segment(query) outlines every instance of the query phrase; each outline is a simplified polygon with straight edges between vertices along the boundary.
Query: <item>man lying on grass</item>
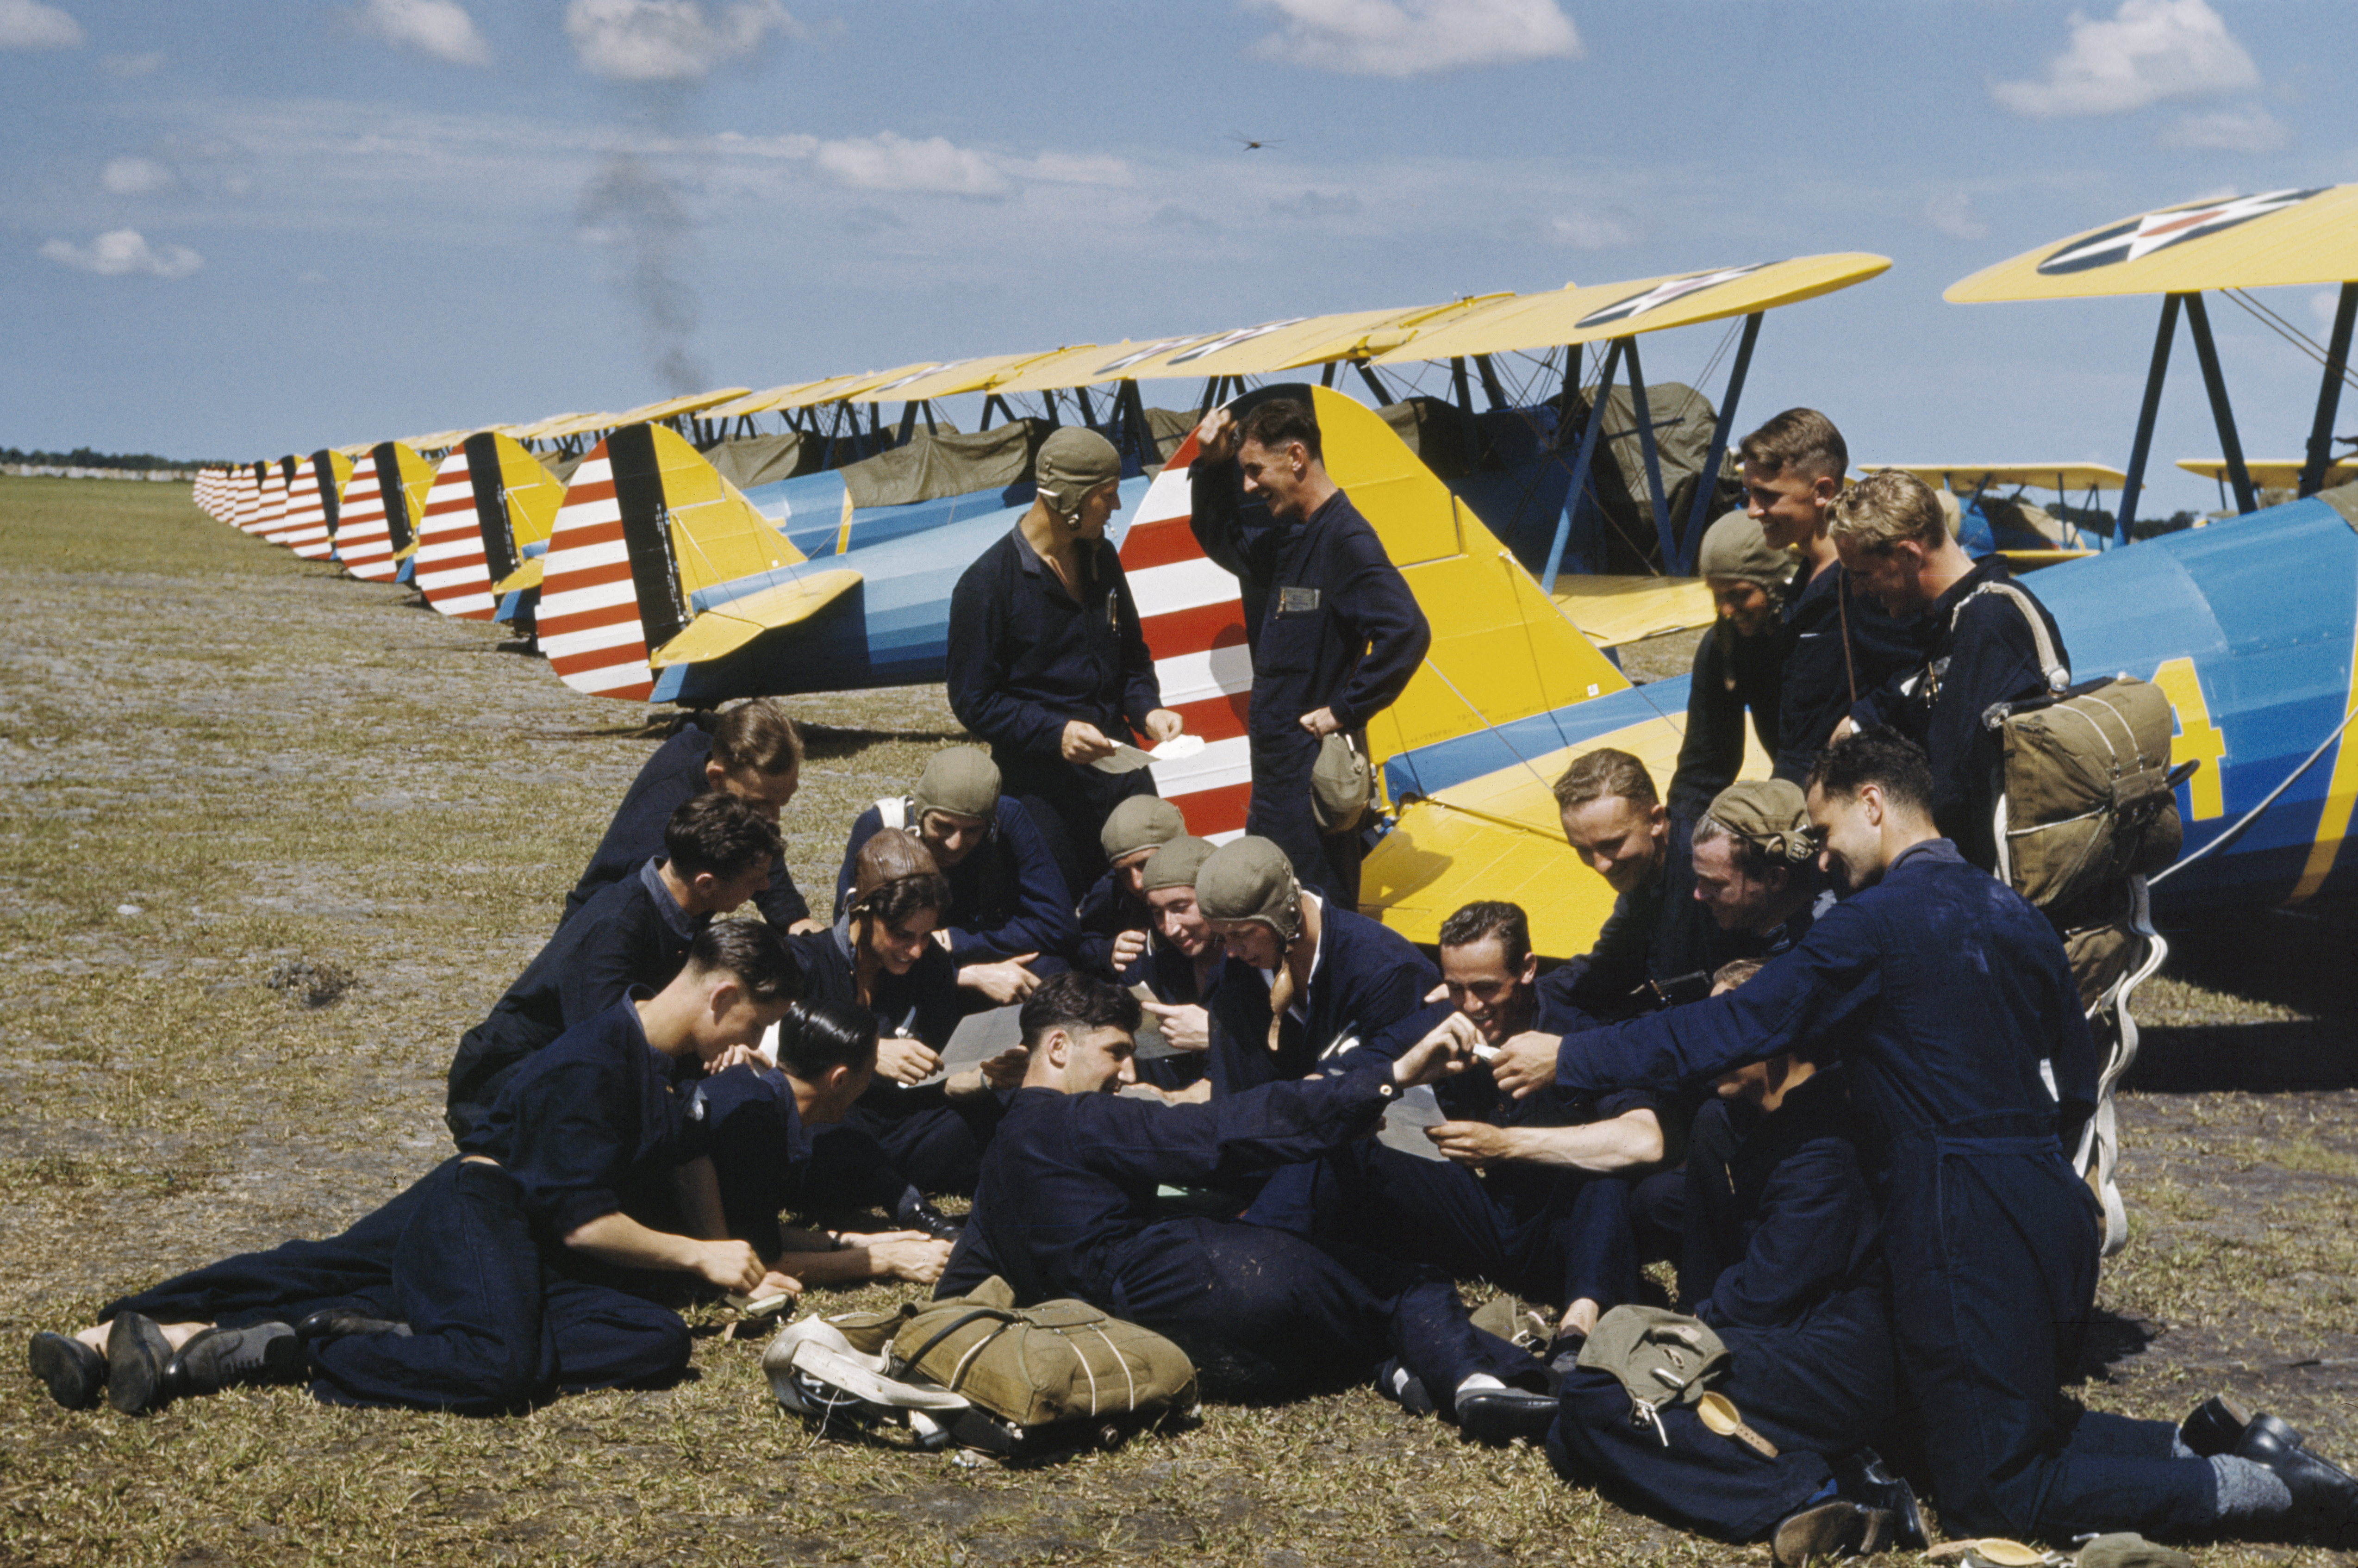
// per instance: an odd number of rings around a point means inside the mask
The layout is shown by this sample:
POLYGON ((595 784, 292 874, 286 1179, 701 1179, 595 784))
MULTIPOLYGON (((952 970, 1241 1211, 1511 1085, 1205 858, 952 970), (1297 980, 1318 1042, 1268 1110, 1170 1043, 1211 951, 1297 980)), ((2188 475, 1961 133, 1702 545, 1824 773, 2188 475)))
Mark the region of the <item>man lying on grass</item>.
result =
POLYGON ((691 1339, 678 1314, 651 1299, 687 1275, 728 1292, 798 1292, 797 1281, 767 1271, 753 1247, 725 1235, 705 1124, 677 1084, 747 1054, 800 991, 800 972, 781 937, 763 924, 728 920, 700 931, 681 973, 657 994, 638 989, 534 1054, 448 1162, 339 1237, 233 1257, 114 1303, 81 1335, 36 1334, 28 1362, 61 1406, 87 1408, 103 1389, 116 1411, 139 1414, 178 1396, 307 1377, 322 1401, 495 1413, 562 1391, 664 1380, 687 1366, 691 1339), (669 1199, 697 1235, 654 1231, 629 1216, 669 1199))

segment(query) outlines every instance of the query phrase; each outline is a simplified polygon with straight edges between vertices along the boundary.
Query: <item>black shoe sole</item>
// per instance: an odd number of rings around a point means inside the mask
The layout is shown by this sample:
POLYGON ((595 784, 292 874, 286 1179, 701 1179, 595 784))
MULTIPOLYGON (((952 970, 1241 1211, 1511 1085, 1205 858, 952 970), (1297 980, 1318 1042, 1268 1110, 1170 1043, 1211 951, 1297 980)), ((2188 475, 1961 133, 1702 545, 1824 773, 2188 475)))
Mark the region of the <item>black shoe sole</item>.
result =
POLYGON ((45 1332, 34 1336, 27 1351, 29 1369, 44 1383, 56 1404, 70 1410, 88 1409, 96 1404, 105 1385, 106 1362, 98 1353, 69 1336, 45 1332))
POLYGON ((155 1322, 134 1312, 117 1314, 110 1327, 106 1357, 108 1365, 107 1391, 108 1401, 120 1414, 145 1414, 162 1401, 165 1372, 173 1356, 168 1341, 155 1322))
POLYGON ((1779 1568, 1801 1568, 1809 1562, 1876 1553, 1891 1541, 1893 1516, 1887 1510, 1867 1509, 1837 1499, 1793 1514, 1778 1526, 1772 1541, 1772 1555, 1779 1568))

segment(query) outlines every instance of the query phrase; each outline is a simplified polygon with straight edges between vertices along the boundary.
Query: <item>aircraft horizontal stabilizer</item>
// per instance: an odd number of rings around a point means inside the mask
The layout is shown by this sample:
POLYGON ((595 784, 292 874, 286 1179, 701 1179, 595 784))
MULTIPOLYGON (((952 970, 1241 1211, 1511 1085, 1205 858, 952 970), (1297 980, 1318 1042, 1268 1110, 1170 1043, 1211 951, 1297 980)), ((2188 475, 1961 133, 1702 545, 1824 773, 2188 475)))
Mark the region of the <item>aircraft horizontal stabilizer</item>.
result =
POLYGON ((493 584, 492 590, 495 594, 502 595, 520 590, 538 588, 542 583, 545 561, 543 557, 535 557, 526 560, 514 571, 493 584))
POLYGON ((1362 865, 1361 908, 1379 910, 1383 923, 1416 943, 1434 943, 1447 916, 1469 903, 1501 899, 1520 903, 1530 916, 1533 951, 1552 957, 1585 952, 1613 905, 1615 895, 1603 879, 1585 868, 1557 830, 1462 810, 1441 799, 1412 801, 1362 865))
POLYGON ((767 632, 804 622, 862 581, 862 574, 854 568, 836 568, 777 585, 698 613, 678 634, 647 657, 650 668, 717 660, 767 632))
POLYGON ((1611 647, 1660 635, 1707 626, 1716 618, 1710 589, 1703 579, 1646 576, 1567 575, 1559 578, 1552 598, 1568 620, 1599 647, 1611 647))

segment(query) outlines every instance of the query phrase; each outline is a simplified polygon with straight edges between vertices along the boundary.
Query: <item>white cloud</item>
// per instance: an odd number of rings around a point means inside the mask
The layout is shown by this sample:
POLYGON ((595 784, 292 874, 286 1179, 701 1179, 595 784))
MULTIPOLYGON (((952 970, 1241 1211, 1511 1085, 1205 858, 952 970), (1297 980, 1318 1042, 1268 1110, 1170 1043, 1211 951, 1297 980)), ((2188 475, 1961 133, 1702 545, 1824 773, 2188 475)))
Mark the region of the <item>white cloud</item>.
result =
POLYGON ((0 48, 27 49, 75 47, 86 41, 81 26, 68 12, 35 0, 0 0, 0 48))
POLYGON ((1282 29, 1257 41, 1252 51, 1263 58, 1347 73, 1402 77, 1464 67, 1550 59, 1579 59, 1584 51, 1576 31, 1555 0, 1251 0, 1257 7, 1285 18, 1282 29))
POLYGON ((465 8, 455 0, 365 0, 359 20, 362 27, 393 43, 416 49, 449 63, 484 67, 492 62, 492 53, 465 8))
POLYGON ((1573 215, 1555 218, 1549 225, 1549 234, 1559 243, 1581 250, 1602 250, 1629 243, 1636 236, 1628 226, 1610 217, 1596 212, 1584 211, 1573 215))
POLYGON ((1010 171, 1022 178, 1050 183, 1125 187, 1132 182, 1132 172, 1125 160, 1112 156, 1043 153, 1032 160, 1008 165, 1010 171))
POLYGON ((170 167, 153 159, 138 157, 124 157, 110 160, 102 170, 102 184, 108 192, 116 195, 136 195, 150 194, 169 189, 178 182, 170 167))
POLYGON ((142 53, 111 55, 103 58, 101 67, 108 75, 121 79, 136 78, 155 73, 166 64, 167 56, 158 50, 142 53))
POLYGON ((136 230, 124 229, 101 234, 87 246, 79 246, 59 238, 43 243, 39 253, 46 258, 77 269, 110 276, 143 273, 164 278, 186 277, 202 265, 202 257, 190 248, 172 243, 155 249, 136 230))
POLYGON ((1987 235, 1988 225, 1974 210, 1971 196, 1964 191, 1951 191, 1928 199, 1922 209, 1923 220, 1937 231, 1957 239, 1976 240, 1987 235))
POLYGON ((871 137, 820 142, 813 158, 818 168, 844 186, 864 189, 983 196, 999 195, 1009 189, 1008 179, 987 155, 957 146, 941 136, 912 141, 887 131, 871 137))
POLYGON ((2165 99, 2198 97, 2253 88, 2260 80, 2252 59, 2205 0, 2124 0, 2111 20, 2096 20, 2073 12, 2069 48, 2050 61, 2044 80, 1992 83, 1990 91, 2000 105, 2029 117, 2114 114, 2138 109, 2165 99))
POLYGON ((2262 107, 2254 104, 2249 108, 2182 115, 2156 137, 2159 146, 2173 148, 2260 153, 2277 150, 2286 146, 2290 138, 2288 129, 2262 107))
POLYGON ((564 27, 584 67, 598 74, 620 80, 651 81, 696 80, 726 60, 752 53, 772 31, 797 38, 804 30, 779 0, 742 0, 708 10, 699 0, 568 0, 564 27))

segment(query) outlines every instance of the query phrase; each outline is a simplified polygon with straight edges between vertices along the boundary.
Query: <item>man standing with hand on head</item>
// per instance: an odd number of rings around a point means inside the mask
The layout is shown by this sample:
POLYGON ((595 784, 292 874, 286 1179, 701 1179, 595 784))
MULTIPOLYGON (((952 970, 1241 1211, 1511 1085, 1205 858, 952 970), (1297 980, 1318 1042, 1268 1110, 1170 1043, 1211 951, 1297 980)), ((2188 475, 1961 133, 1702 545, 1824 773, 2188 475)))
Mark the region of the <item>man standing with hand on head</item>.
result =
POLYGON ((1253 405, 1238 416, 1226 408, 1213 412, 1195 432, 1201 450, 1191 470, 1193 531, 1207 557, 1239 579, 1254 676, 1249 719, 1253 788, 1246 831, 1281 846, 1302 881, 1347 909, 1357 907, 1361 850, 1355 822, 1347 831, 1327 833, 1313 797, 1313 771, 1325 737, 1342 733, 1365 755, 1365 725, 1398 699, 1431 646, 1430 626, 1379 538, 1325 469, 1320 432, 1308 402, 1277 396, 1253 405))
POLYGON ((1165 707, 1119 555, 1104 534, 1120 504, 1120 457, 1111 442, 1087 427, 1066 427, 1050 434, 1038 453, 1036 498, 1017 526, 965 570, 952 595, 948 636, 948 699, 959 720, 989 744, 1007 794, 1021 802, 1049 845, 1072 898, 1087 889, 1106 867, 1097 838, 1109 815, 1124 798, 1153 792, 1147 769, 1110 774, 1091 766, 1127 740, 1152 746, 1180 734, 1182 717, 1165 707))

